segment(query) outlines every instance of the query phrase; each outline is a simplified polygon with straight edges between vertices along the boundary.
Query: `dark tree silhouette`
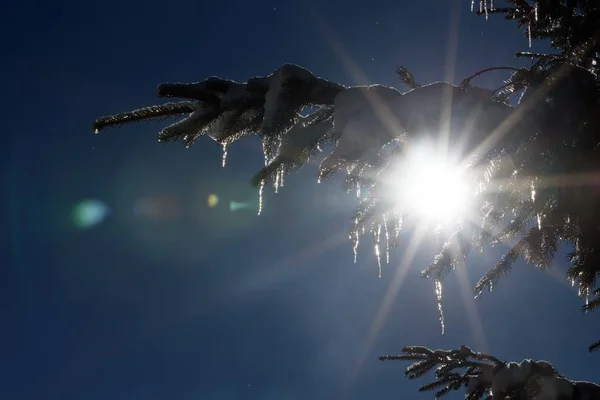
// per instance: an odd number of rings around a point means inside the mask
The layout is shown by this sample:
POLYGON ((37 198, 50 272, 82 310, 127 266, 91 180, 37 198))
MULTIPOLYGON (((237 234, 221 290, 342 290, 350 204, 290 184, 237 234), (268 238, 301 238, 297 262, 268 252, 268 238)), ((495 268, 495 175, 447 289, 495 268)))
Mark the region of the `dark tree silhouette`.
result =
MULTIPOLYGON (((597 0, 507 0, 503 7, 481 0, 477 15, 502 14, 522 28, 530 41, 547 40, 556 52, 548 55, 521 51, 515 56, 531 58, 530 67, 492 67, 476 73, 457 86, 443 82, 420 86, 406 67, 397 68, 398 78, 411 89, 405 93, 382 85, 347 87, 318 77, 298 65, 283 65, 268 76, 252 78, 243 83, 214 77, 195 83, 159 84, 157 96, 184 100, 97 119, 94 123, 95 131, 132 122, 188 115, 159 132, 159 142, 181 141, 188 147, 205 134, 224 148, 224 163, 228 146, 253 134, 262 139, 265 165, 250 181, 262 192, 265 185, 281 186, 286 175, 299 169, 328 145, 333 149, 319 164, 320 181, 339 171, 345 174, 345 189, 357 192, 360 202, 349 231, 356 250, 361 235, 372 235, 381 272, 380 252, 397 246, 404 216, 411 213, 410 206, 386 194, 390 175, 396 173, 392 162, 410 153, 411 145, 424 136, 439 138, 450 135, 451 151, 460 155, 462 169, 479 188, 471 200, 478 212, 478 225, 454 221, 451 235, 422 275, 434 279, 441 313, 441 286, 444 276, 465 261, 471 248, 512 243, 510 249, 475 285, 476 296, 491 290, 519 258, 540 269, 549 268, 561 243, 569 245, 567 277, 585 299, 584 312, 600 307, 600 289, 595 286, 600 273, 600 190, 598 175, 600 168, 600 5, 597 0), (473 79, 493 69, 512 72, 500 89, 488 90, 472 86, 473 79), (521 93, 514 107, 510 96, 521 93)), ((463 347, 452 351, 432 351, 423 347, 406 347, 404 355, 381 358, 418 361, 406 370, 410 378, 419 377, 437 365, 436 382, 423 386, 422 390, 439 389, 437 396, 467 386, 467 398, 553 399, 564 398, 600 398, 600 387, 590 383, 566 381, 548 362, 506 363, 463 347)), ((590 350, 600 348, 600 340, 590 346, 590 350)))

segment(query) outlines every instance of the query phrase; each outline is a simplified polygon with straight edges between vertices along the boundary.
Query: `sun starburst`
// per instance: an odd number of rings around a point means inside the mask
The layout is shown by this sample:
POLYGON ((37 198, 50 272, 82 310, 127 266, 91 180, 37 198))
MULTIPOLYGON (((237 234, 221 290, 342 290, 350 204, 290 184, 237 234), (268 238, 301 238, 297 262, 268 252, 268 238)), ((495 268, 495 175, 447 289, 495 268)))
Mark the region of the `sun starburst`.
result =
POLYGON ((461 164, 445 150, 441 150, 427 141, 411 146, 401 158, 391 162, 390 167, 382 177, 385 181, 386 187, 385 195, 389 201, 409 213, 415 215, 424 222, 445 224, 462 220, 471 209, 475 192, 467 172, 461 164))

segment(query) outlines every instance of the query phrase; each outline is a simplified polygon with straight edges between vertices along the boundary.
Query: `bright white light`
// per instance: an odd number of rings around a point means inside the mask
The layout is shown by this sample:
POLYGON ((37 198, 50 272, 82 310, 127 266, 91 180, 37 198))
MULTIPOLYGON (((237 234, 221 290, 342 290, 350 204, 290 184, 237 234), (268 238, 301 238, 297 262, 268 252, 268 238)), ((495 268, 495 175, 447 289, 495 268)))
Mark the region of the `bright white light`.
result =
POLYGON ((398 162, 387 177, 390 183, 389 187, 391 200, 407 213, 416 214, 422 219, 438 223, 445 223, 460 220, 467 210, 474 191, 470 190, 466 176, 457 163, 450 160, 444 152, 438 152, 431 146, 413 146, 398 162))

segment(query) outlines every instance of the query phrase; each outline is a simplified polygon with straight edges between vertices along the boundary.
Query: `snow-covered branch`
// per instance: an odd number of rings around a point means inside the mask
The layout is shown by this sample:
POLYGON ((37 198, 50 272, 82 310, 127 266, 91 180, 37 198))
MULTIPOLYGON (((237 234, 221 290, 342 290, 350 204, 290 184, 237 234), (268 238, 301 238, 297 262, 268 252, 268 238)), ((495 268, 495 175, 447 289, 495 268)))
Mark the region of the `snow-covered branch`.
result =
POLYGON ((600 398, 600 386, 590 382, 580 381, 572 381, 560 375, 554 366, 546 361, 537 361, 526 359, 519 363, 502 361, 492 356, 476 352, 465 346, 455 350, 432 350, 422 346, 407 346, 402 349, 402 355, 380 356, 379 360, 404 360, 415 361, 404 372, 409 379, 419 378, 435 368, 435 380, 422 386, 419 390, 424 391, 436 390, 436 398, 457 390, 465 389, 465 398, 469 400, 485 399, 502 400, 506 399, 531 400, 564 400, 568 399, 589 400, 600 398))
MULTIPOLYGON (((460 87, 443 81, 420 86, 408 71, 399 69, 399 77, 412 89, 404 93, 394 88, 379 85, 348 87, 324 79, 297 65, 284 64, 268 76, 250 78, 244 83, 213 77, 194 83, 172 83, 159 85, 157 92, 160 97, 178 97, 184 101, 148 107, 116 115, 98 118, 94 124, 95 130, 150 119, 187 115, 181 120, 164 128, 158 135, 160 141, 183 141, 186 146, 192 145, 202 136, 207 136, 223 147, 223 166, 229 145, 255 134, 262 140, 264 166, 252 179, 252 184, 259 188, 259 214, 261 209, 263 189, 271 183, 277 192, 285 176, 306 164, 329 143, 331 151, 320 163, 318 175, 320 181, 335 173, 345 173, 345 189, 355 191, 360 199, 349 233, 356 256, 360 235, 372 235, 380 274, 382 248, 389 261, 389 249, 397 245, 404 214, 410 213, 410 205, 402 203, 389 183, 399 176, 394 163, 410 152, 413 144, 429 140, 445 148, 439 154, 454 157, 477 189, 472 191, 472 217, 482 219, 475 232, 464 232, 462 224, 423 274, 434 279, 440 314, 442 320, 442 279, 445 274, 464 262, 471 244, 492 245, 509 240, 517 243, 477 285, 477 295, 491 289, 519 258, 539 268, 549 268, 561 241, 575 245, 568 277, 585 297, 592 295, 598 274, 600 249, 597 245, 598 195, 590 184, 576 191, 562 184, 549 187, 552 175, 580 176, 583 171, 598 170, 598 141, 600 94, 595 84, 599 78, 587 69, 556 60, 544 59, 530 68, 493 67, 513 71, 500 97, 495 91, 471 86, 469 77, 460 87), (506 96, 525 89, 517 107, 508 106, 506 96)), ((598 306, 593 298, 589 308, 598 306)))

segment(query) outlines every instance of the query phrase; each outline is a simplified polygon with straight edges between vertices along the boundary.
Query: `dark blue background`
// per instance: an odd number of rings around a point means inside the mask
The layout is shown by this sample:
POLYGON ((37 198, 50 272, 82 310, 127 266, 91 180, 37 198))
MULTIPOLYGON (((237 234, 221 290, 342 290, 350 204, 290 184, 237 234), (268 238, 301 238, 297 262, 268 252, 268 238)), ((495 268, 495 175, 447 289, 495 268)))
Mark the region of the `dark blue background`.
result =
MULTIPOLYGON (((98 1, 72 2, 8 0, 0 7, 3 95, 0 99, 3 118, 1 155, 3 204, 0 271, 0 399, 275 399, 365 399, 382 397, 431 398, 415 391, 419 384, 403 378, 404 363, 380 363, 377 355, 398 352, 402 345, 415 344, 446 348, 467 344, 505 359, 542 358, 551 361, 569 378, 598 380, 598 355, 587 354, 586 348, 600 333, 597 316, 578 313, 582 301, 563 279, 565 267, 561 257, 550 274, 520 264, 488 295, 473 301, 470 288, 501 253, 495 252, 470 258, 467 289, 454 274, 445 285, 446 334, 441 336, 432 282, 420 279, 418 272, 430 260, 435 244, 425 243, 412 263, 402 262, 405 252, 396 249, 380 280, 371 246, 362 246, 355 266, 346 232, 355 201, 336 184, 317 185, 313 166, 290 178, 279 194, 266 191, 264 215, 257 217, 253 208, 230 213, 226 206, 231 200, 256 204, 256 193, 247 183, 263 161, 256 141, 231 147, 227 169, 220 168, 221 152, 208 138, 189 150, 180 145, 162 145, 156 141, 157 124, 140 124, 94 136, 90 125, 96 117, 155 103, 155 85, 168 81, 197 81, 213 75, 240 80, 269 73, 284 62, 297 63, 326 78, 349 84, 379 83, 398 85, 393 69, 404 63, 422 83, 443 79, 457 81, 486 66, 514 64, 513 52, 527 49, 527 38, 499 16, 486 21, 469 12, 469 0, 373 1, 329 1, 322 4, 303 1, 98 1), (105 202, 112 209, 108 219, 92 229, 80 229, 71 224, 73 205, 87 197, 105 202), (142 218, 133 213, 136 201, 166 197, 174 199, 176 212, 167 219, 142 218), (408 272, 388 307, 381 307, 398 270, 408 272), (215 209, 205 206, 208 193, 216 193, 222 200, 215 209)), ((499 87, 503 75, 492 75, 477 80, 477 85, 499 87)))

